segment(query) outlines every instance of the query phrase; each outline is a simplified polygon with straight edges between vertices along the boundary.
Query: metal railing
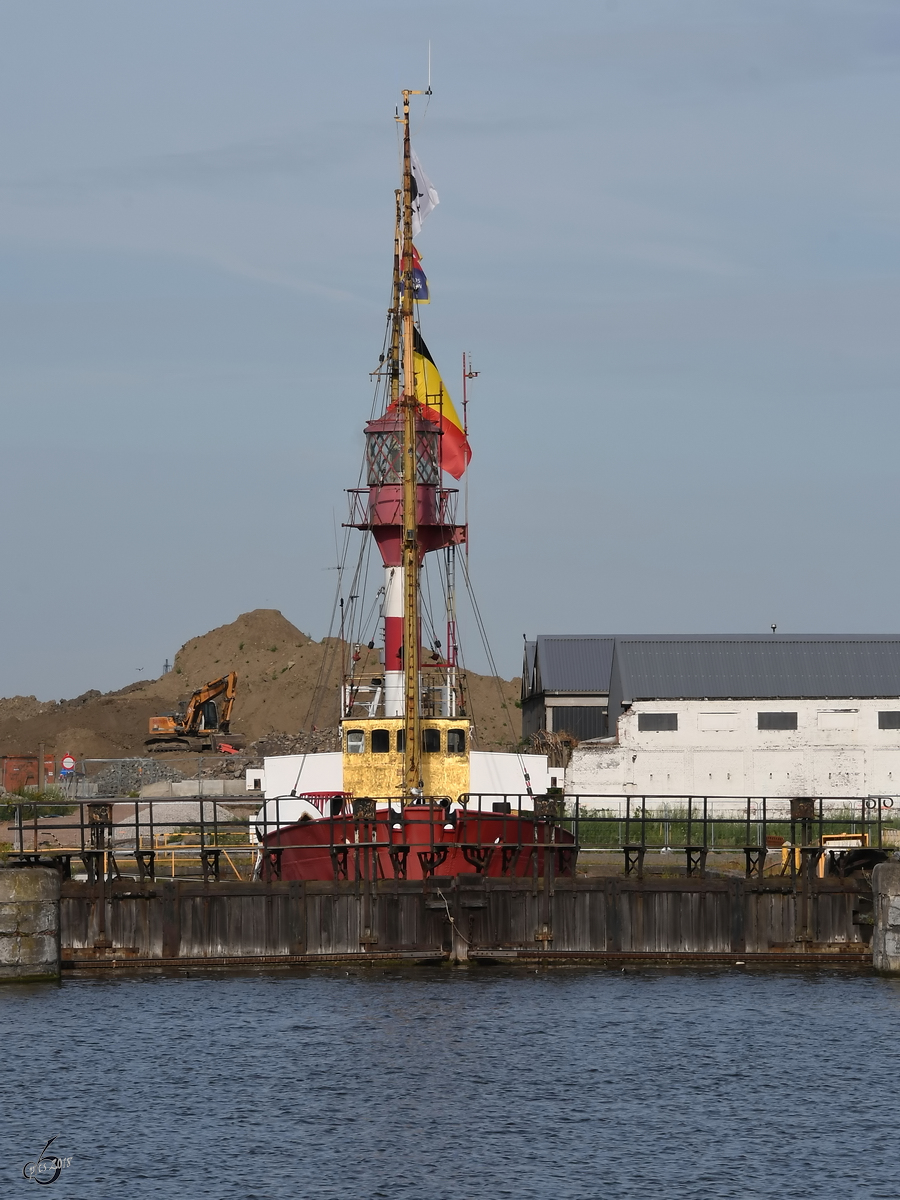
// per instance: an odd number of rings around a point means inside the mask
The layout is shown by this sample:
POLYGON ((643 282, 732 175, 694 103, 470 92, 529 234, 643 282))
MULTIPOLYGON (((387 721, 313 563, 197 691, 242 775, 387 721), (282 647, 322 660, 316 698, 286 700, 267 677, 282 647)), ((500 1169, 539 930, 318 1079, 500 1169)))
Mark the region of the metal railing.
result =
POLYGON ((224 859, 236 878, 250 878, 257 850, 249 841, 247 818, 232 814, 215 800, 188 800, 124 798, 81 801, 67 806, 18 798, 7 806, 15 809, 11 826, 13 842, 5 857, 13 865, 58 865, 67 879, 73 875, 73 867, 80 863, 89 882, 131 873, 141 879, 157 877, 157 864, 170 859, 172 876, 186 874, 196 864, 203 879, 219 878, 224 859))
POLYGON ((412 806, 395 797, 320 799, 322 821, 301 821, 299 798, 276 797, 259 806, 254 796, 188 800, 125 798, 81 800, 62 807, 23 797, 8 802, 13 840, 7 859, 25 865, 55 861, 69 877, 80 863, 89 882, 133 871, 139 879, 152 878, 168 864, 167 874, 182 876, 196 868, 200 878, 279 878, 290 857, 320 855, 323 878, 406 878, 414 865, 416 877, 443 874, 450 865, 478 873, 532 875, 545 869, 570 874, 578 854, 583 862, 605 855, 623 855, 625 874, 642 874, 647 855, 683 855, 686 875, 705 873, 708 855, 742 857, 747 875, 762 875, 773 852, 776 868, 793 875, 810 863, 840 871, 840 855, 856 848, 884 854, 900 847, 900 807, 891 796, 796 798, 646 797, 495 794, 467 794, 457 804, 438 796, 412 806))

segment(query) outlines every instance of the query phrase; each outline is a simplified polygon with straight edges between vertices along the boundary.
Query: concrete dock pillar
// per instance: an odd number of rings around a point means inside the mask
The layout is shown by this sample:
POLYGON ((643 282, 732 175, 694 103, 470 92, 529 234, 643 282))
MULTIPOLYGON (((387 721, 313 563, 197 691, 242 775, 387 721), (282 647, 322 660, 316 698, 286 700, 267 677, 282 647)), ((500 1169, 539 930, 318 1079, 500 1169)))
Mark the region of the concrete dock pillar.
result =
POLYGON ((900 862, 888 862, 875 866, 872 877, 874 906, 873 965, 880 972, 900 974, 900 862))
POLYGON ((0 868, 0 983, 59 979, 60 972, 59 905, 61 879, 59 872, 51 868, 0 868))

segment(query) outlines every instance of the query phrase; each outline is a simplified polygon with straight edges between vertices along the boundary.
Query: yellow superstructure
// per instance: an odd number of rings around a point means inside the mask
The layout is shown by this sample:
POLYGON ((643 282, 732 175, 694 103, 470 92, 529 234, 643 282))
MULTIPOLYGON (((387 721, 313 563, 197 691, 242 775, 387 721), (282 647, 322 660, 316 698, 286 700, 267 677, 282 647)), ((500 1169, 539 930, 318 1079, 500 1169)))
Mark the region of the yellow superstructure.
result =
MULTIPOLYGON (((343 790, 359 797, 396 797, 403 794, 405 721, 403 717, 383 718, 344 719, 342 734, 343 770, 343 790)), ((422 718, 420 720, 422 741, 420 759, 424 796, 447 796, 454 799, 469 791, 470 723, 464 718, 422 718)))

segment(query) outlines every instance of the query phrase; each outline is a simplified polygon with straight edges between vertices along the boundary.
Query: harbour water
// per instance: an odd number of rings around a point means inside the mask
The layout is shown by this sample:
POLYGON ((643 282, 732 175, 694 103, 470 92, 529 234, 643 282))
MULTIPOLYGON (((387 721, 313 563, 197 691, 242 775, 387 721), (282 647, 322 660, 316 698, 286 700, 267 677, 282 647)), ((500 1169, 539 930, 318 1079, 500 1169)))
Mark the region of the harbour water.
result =
POLYGON ((530 973, 502 969, 363 971, 68 979, 61 985, 0 989, 4 1060, 0 1080, 3 1195, 31 1194, 22 1170, 56 1134, 51 1151, 71 1160, 47 1189, 54 1200, 104 1200, 126 1196, 268 1200, 286 1198, 432 1200, 510 1197, 516 1200, 620 1200, 841 1197, 863 1200, 897 1197, 896 1098, 900 1072, 900 981, 840 973, 644 972, 568 971, 530 973))

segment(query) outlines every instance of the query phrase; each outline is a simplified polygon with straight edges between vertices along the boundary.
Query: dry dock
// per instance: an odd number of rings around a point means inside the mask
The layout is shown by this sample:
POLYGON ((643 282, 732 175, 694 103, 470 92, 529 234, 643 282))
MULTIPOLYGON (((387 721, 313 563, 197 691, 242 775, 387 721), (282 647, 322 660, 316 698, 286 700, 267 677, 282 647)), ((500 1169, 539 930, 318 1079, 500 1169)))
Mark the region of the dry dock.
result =
POLYGON ((522 820, 521 844, 482 847, 470 856, 481 868, 451 877, 438 874, 440 855, 425 855, 436 867, 424 878, 405 878, 405 859, 396 855, 393 878, 385 878, 375 849, 387 832, 371 821, 360 824, 360 841, 333 845, 334 879, 314 881, 281 878, 278 847, 257 861, 258 848, 248 844, 246 819, 222 820, 218 805, 200 805, 198 822, 164 826, 163 811, 132 801, 133 815, 119 821, 112 802, 84 802, 52 827, 54 838, 68 840, 68 850, 45 842, 52 826, 35 813, 17 829, 18 844, 0 875, 0 953, 10 978, 25 970, 32 928, 40 915, 44 975, 79 970, 237 968, 348 963, 410 962, 635 965, 729 965, 873 969, 891 970, 900 968, 900 868, 893 862, 844 874, 827 830, 839 827, 869 848, 887 844, 887 831, 865 807, 829 811, 824 801, 792 801, 791 811, 757 820, 748 804, 745 820, 714 816, 704 802, 698 814, 658 821, 642 803, 637 815, 603 817, 566 812, 558 800, 547 801, 547 827, 563 822, 580 846, 576 873, 572 871, 572 845, 534 844, 534 824, 522 820), (490 854, 505 865, 528 853, 531 874, 490 874, 490 854), (44 953, 54 938, 58 951, 54 966, 44 953), (33 874, 36 887, 23 889, 20 881, 33 874), (52 921, 44 910, 49 897, 56 906, 52 921))
POLYGON ((806 889, 792 887, 790 880, 658 878, 581 878, 531 882, 461 876, 420 881, 316 882, 115 881, 106 885, 64 882, 60 902, 60 940, 62 968, 259 966, 395 960, 464 962, 593 963, 609 966, 735 963, 755 965, 870 967, 871 890, 865 880, 821 880, 806 889))

